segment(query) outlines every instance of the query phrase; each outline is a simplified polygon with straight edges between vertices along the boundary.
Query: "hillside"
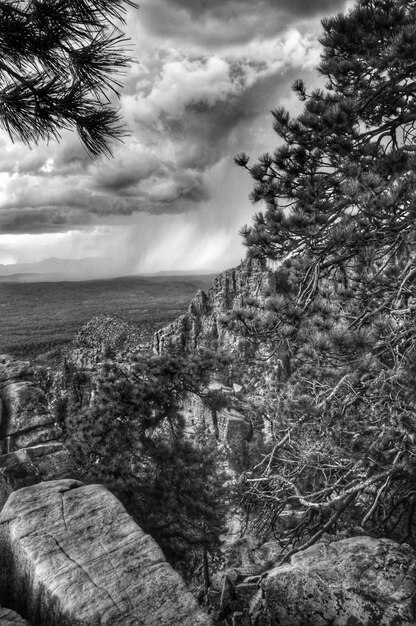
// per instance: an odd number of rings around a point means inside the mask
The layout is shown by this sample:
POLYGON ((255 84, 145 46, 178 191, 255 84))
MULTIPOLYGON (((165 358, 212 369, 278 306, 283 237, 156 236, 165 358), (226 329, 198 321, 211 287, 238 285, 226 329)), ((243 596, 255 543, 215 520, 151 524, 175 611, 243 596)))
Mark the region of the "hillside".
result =
POLYGON ((0 353, 11 353, 17 356, 35 356, 40 353, 62 346, 71 341, 82 325, 88 322, 94 315, 105 314, 116 315, 128 321, 139 324, 142 330, 144 341, 150 341, 155 330, 174 319, 184 311, 197 289, 205 287, 211 283, 212 276, 190 276, 124 277, 113 279, 73 282, 39 282, 35 283, 5 282, 0 284, 0 353))
MULTIPOLYGON (((260 262, 249 261, 218 276, 206 293, 200 290, 183 315, 154 336, 159 355, 155 360, 137 358, 138 337, 135 326, 109 316, 97 316, 81 329, 60 372, 11 361, 2 364, 2 399, 6 417, 3 423, 3 445, 7 453, 0 457, 3 500, 14 490, 38 481, 75 477, 87 454, 100 455, 82 479, 107 483, 147 532, 155 533, 154 525, 171 515, 169 524, 182 524, 191 511, 177 510, 170 489, 153 500, 155 462, 163 485, 163 468, 171 445, 175 446, 174 476, 181 477, 188 464, 196 488, 192 492, 195 503, 204 491, 200 479, 213 486, 217 511, 229 524, 216 557, 208 561, 209 591, 203 602, 217 624, 224 624, 225 615, 233 615, 237 624, 272 624, 277 614, 283 623, 301 624, 306 610, 316 617, 324 609, 325 623, 340 623, 354 616, 360 624, 414 624, 412 599, 416 592, 413 577, 416 555, 410 545, 401 547, 403 527, 396 524, 395 539, 369 532, 360 521, 374 504, 374 492, 366 488, 382 478, 376 475, 366 483, 361 473, 347 497, 347 517, 342 518, 345 507, 330 503, 330 511, 322 516, 309 516, 306 502, 308 479, 319 480, 319 472, 326 472, 330 445, 339 463, 339 452, 333 445, 333 434, 321 429, 319 421, 288 421, 286 415, 275 411, 277 394, 290 386, 290 376, 283 370, 280 355, 264 356, 262 342, 248 347, 240 343, 241 337, 226 322, 234 310, 261 310, 279 292, 279 276, 260 262), (210 346, 231 356, 220 368, 205 360, 199 373, 202 387, 190 391, 186 360, 194 359, 199 349, 210 346), (238 482, 242 499, 238 508, 229 504, 224 518, 216 475, 223 485, 238 482), (153 415, 145 409, 150 397, 156 414, 169 397, 170 427, 164 428, 164 408, 145 436, 136 426, 153 415), (295 499, 286 492, 268 504, 262 481, 278 493, 282 483, 275 479, 275 470, 296 494, 295 499), (173 410, 171 391, 183 385, 178 415, 173 410), (65 413, 62 398, 75 402, 75 412, 65 413), (141 452, 133 467, 130 454, 139 444, 141 452), (136 466, 134 484, 122 483, 136 466), (100 448, 102 435, 116 447, 100 448), (182 457, 184 444, 189 455, 194 448, 197 457, 182 457), (177 355, 171 360, 166 354, 173 346, 177 355), (298 462, 307 470, 296 476, 298 462), (178 360, 179 350, 187 354, 185 361, 178 360), (206 462, 210 479, 201 473, 206 462), (162 444, 163 453, 159 458, 156 448, 162 444)), ((200 551, 193 548, 187 553, 185 569, 176 555, 174 561, 201 598, 200 551)), ((46 506, 56 509, 54 490, 78 489, 80 484, 69 487, 61 480, 51 485, 46 506)), ((30 503, 43 495, 39 492, 21 490, 30 503)), ((14 508, 6 508, 8 524, 15 525, 14 508)), ((166 550, 172 540, 155 532, 166 550)), ((182 497, 191 488, 180 478, 182 497)), ((24 602, 11 606, 27 615, 24 602)), ((45 595, 44 616, 50 613, 49 599, 45 595)), ((6 559, 18 559, 14 546, 6 559)), ((180 602, 175 591, 168 602, 180 602)), ((187 611, 197 610, 187 598, 187 611)), ((103 514, 96 507, 98 526, 103 514)), ((75 491, 71 497, 81 498, 82 491, 75 491)), ((27 567, 37 554, 29 555, 27 567)), ((138 576, 148 576, 146 567, 138 576)), ((90 528, 92 542, 96 531, 90 528)), ((145 624, 154 623, 149 615, 145 624)), ((167 475, 171 486, 171 467, 167 475)))

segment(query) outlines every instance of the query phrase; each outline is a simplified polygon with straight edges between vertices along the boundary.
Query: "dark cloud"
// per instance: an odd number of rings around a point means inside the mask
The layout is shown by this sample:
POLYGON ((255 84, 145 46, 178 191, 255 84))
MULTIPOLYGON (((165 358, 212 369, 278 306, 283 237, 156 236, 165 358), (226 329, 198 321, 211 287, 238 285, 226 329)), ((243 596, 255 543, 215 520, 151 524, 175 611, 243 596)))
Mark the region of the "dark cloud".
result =
POLYGON ((283 32, 294 25, 338 13, 346 4, 346 0, 256 0, 215 0, 211 1, 196 0, 144 0, 137 19, 142 19, 147 29, 161 36, 206 48, 208 53, 209 46, 228 46, 249 41, 256 37, 272 37, 283 32))
POLYGON ((98 188, 104 190, 108 190, 109 192, 122 194, 127 192, 136 186, 143 178, 138 173, 133 166, 130 170, 119 169, 113 168, 110 176, 106 175, 105 173, 99 172, 95 178, 94 185, 98 188))
POLYGON ((203 178, 199 173, 189 170, 185 170, 176 173, 174 177, 165 181, 161 181, 153 187, 148 196, 148 199, 155 202, 163 212, 167 212, 186 211, 186 202, 198 203, 207 201, 210 196, 208 189, 203 178), (171 208, 166 211, 167 206, 171 208))
POLYGON ((230 151, 230 138, 236 129, 243 124, 249 125, 254 119, 253 112, 245 107, 245 98, 233 102, 219 102, 209 109, 190 106, 186 108, 186 115, 179 119, 166 121, 165 125, 169 133, 175 140, 176 152, 175 150, 177 168, 195 168, 202 173, 217 163, 230 151))
POLYGON ((17 210, 8 209, 0 211, 0 232, 3 234, 33 234, 61 232, 76 227, 81 228, 91 224, 91 218, 84 212, 75 210, 71 207, 37 207, 36 210, 26 208, 17 210))
POLYGON ((338 11, 345 4, 344 0, 258 0, 254 3, 253 0, 165 0, 166 4, 175 5, 190 12, 195 19, 205 14, 212 14, 223 18, 227 16, 240 16, 250 14, 254 14, 266 16, 271 13, 280 14, 284 13, 294 16, 303 18, 326 13, 330 14, 338 11))
MULTIPOLYGON (((8 200, 3 205, 3 216, 0 220, 0 232, 61 232, 69 228, 92 223, 98 217, 104 224, 114 217, 130 216, 137 213, 176 214, 198 209, 211 198, 212 191, 206 178, 212 168, 225 159, 231 168, 233 154, 251 147, 258 123, 278 95, 290 93, 289 85, 293 77, 290 65, 280 61, 231 60, 214 57, 208 60, 198 59, 166 62, 162 72, 155 78, 152 90, 139 91, 130 100, 126 97, 126 111, 135 121, 134 136, 121 146, 114 160, 88 161, 73 136, 68 136, 62 146, 55 147, 54 151, 39 148, 30 161, 38 167, 27 168, 28 174, 14 179, 9 183, 8 200)), ((299 50, 298 39, 280 44, 282 54, 292 54, 291 49, 299 50)), ((259 53, 267 58, 267 48, 259 53)))
POLYGON ((114 219, 139 213, 166 214, 182 213, 208 200, 210 193, 202 175, 197 170, 183 169, 175 171, 162 171, 158 177, 154 175, 142 185, 144 179, 135 180, 127 178, 120 163, 119 171, 114 163, 111 167, 111 178, 106 185, 98 167, 96 180, 89 178, 89 187, 82 187, 76 177, 65 178, 51 175, 42 180, 41 186, 37 176, 27 176, 13 180, 9 185, 10 199, 2 203, 0 210, 0 234, 13 233, 42 233, 63 232, 72 228, 78 228, 93 224, 98 218, 102 224, 114 223, 114 219))
MULTIPOLYGON (((180 170, 184 168, 198 170, 202 175, 226 157, 231 164, 234 154, 247 149, 247 143, 252 143, 259 117, 266 118, 268 111, 279 102, 280 97, 288 98, 292 94, 291 85, 296 75, 291 70, 277 72, 276 75, 264 68, 264 75, 253 81, 250 86, 243 86, 239 93, 227 99, 217 101, 210 105, 205 101, 193 102, 185 105, 176 117, 164 115, 160 121, 162 125, 160 130, 161 142, 163 137, 169 137, 175 147, 175 169, 180 170)), ((273 135, 271 118, 269 122, 270 135, 273 135)), ((238 80, 244 85, 246 81, 238 80)))
POLYGON ((102 161, 99 166, 95 168, 92 179, 94 187, 104 191, 123 195, 133 193, 141 183, 147 180, 152 176, 157 177, 164 174, 164 167, 160 160, 146 148, 137 142, 132 142, 122 151, 117 159, 102 161))

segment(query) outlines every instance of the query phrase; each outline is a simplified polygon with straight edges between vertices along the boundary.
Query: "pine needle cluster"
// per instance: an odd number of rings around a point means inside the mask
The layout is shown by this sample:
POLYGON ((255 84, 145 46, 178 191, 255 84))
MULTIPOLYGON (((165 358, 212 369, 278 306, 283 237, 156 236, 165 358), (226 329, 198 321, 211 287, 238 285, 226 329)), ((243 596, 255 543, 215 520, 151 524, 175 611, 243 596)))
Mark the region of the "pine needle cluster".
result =
POLYGON ((141 527, 152 535, 163 549, 167 558, 178 567, 191 570, 184 564, 198 556, 201 561, 201 550, 206 566, 215 555, 220 543, 220 536, 224 529, 224 508, 229 492, 214 441, 202 430, 192 431, 183 419, 181 408, 183 399, 190 392, 206 397, 210 356, 201 357, 197 355, 188 358, 168 354, 161 357, 141 357, 128 364, 107 361, 98 379, 94 381, 94 393, 92 399, 86 401, 76 388, 81 373, 76 369, 67 387, 70 397, 63 423, 67 443, 73 455, 79 478, 85 482, 102 482, 118 496, 141 527))
POLYGON ((125 134, 119 115, 111 100, 111 94, 118 98, 121 85, 119 77, 131 60, 126 54, 126 39, 120 30, 128 6, 136 6, 132 0, 1 0, 0 6, 0 124, 14 140, 18 139, 30 146, 40 141, 58 138, 63 129, 76 129, 87 152, 94 157, 100 154, 111 154, 110 144, 115 139, 121 139, 125 134))

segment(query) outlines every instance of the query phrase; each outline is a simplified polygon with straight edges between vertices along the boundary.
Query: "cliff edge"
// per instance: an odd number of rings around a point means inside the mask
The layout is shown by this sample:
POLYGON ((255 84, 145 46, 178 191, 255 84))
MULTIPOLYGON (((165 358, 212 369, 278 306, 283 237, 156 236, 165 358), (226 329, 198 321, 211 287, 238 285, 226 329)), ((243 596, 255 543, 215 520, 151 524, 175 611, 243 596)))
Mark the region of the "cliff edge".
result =
POLYGON ((190 352, 201 347, 208 347, 214 343, 219 346, 237 348, 239 339, 220 323, 222 316, 229 310, 246 306, 254 299, 261 302, 266 300, 270 296, 275 294, 275 281, 274 274, 267 266, 265 261, 260 259, 246 259, 238 267, 227 270, 216 277, 208 291, 199 290, 188 307, 188 311, 172 323, 155 333, 154 340, 154 351, 159 354, 169 349, 182 350, 186 352, 190 352))

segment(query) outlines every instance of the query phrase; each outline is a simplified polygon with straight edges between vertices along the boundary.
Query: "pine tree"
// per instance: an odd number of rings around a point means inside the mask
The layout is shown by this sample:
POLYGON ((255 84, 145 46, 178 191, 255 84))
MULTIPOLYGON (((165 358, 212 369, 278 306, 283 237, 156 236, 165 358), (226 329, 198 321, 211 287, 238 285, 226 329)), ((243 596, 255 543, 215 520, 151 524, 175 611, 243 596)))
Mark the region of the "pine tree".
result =
POLYGON ((91 404, 84 407, 75 393, 65 421, 67 443, 73 453, 80 479, 87 482, 102 482, 118 496, 141 527, 152 535, 163 549, 167 558, 189 576, 191 560, 202 557, 206 565, 209 554, 215 555, 220 543, 220 536, 224 529, 224 508, 228 493, 215 445, 203 432, 187 434, 180 409, 182 398, 191 391, 205 397, 211 358, 195 356, 187 358, 168 354, 161 357, 141 358, 128 365, 110 363, 104 368, 91 404))
POLYGON ((0 123, 13 140, 18 138, 30 146, 42 139, 58 138, 62 129, 75 127, 87 152, 93 156, 110 153, 110 141, 120 139, 125 133, 118 114, 111 102, 109 91, 118 96, 121 85, 117 76, 131 60, 125 53, 126 40, 116 23, 123 19, 127 6, 136 6, 132 0, 2 0, 0 7, 0 123))
POLYGON ((292 86, 305 104, 303 112, 293 119, 283 107, 273 111, 274 130, 282 142, 272 155, 264 154, 254 166, 243 153, 235 158, 238 164, 248 169, 256 181, 251 200, 266 203, 266 210, 255 215, 253 225, 242 230, 249 254, 279 262, 277 294, 262 306, 252 306, 249 317, 241 320, 241 311, 230 322, 244 334, 255 336, 290 355, 292 372, 277 396, 282 437, 267 460, 248 481, 247 501, 265 508, 271 528, 288 505, 304 512, 303 522, 288 537, 286 557, 307 533, 312 541, 342 522, 364 526, 366 532, 398 535, 412 541, 416 495, 412 486, 415 477, 414 458, 415 402, 414 381, 416 337, 414 319, 416 288, 415 219, 416 195, 416 91, 416 3, 403 0, 359 0, 351 11, 323 21, 322 56, 318 70, 326 79, 325 87, 309 92, 300 79, 292 86))

